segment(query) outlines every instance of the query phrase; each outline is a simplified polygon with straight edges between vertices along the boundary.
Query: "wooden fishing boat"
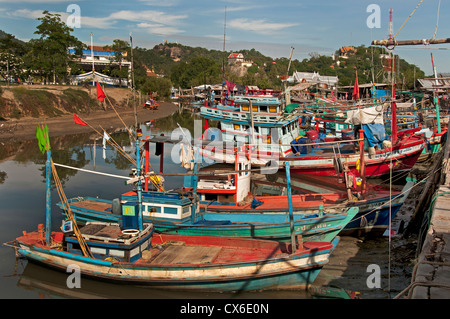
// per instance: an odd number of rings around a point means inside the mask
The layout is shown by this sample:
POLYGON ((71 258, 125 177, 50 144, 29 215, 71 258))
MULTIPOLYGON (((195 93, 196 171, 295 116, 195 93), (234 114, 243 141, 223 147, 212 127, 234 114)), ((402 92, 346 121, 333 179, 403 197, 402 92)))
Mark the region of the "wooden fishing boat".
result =
MULTIPOLYGON (((288 240, 291 235, 288 206, 281 209, 274 209, 266 211, 250 209, 247 205, 238 211, 216 211, 215 206, 200 205, 200 210, 193 219, 191 212, 192 204, 184 206, 184 214, 182 205, 177 207, 173 203, 167 204, 161 204, 167 201, 167 196, 179 196, 179 194, 163 194, 156 192, 143 192, 143 222, 153 222, 158 233, 191 235, 226 236, 230 237, 272 239, 279 240, 288 240)), ((331 209, 321 209, 320 201, 306 202, 303 209, 295 209, 294 214, 294 229, 295 235, 302 235, 305 240, 331 242, 337 235, 358 213, 358 208, 341 206, 331 209), (309 208, 305 205, 314 205, 309 208)), ((122 218, 120 214, 115 214, 111 207, 121 205, 119 201, 113 201, 90 197, 78 197, 69 200, 69 205, 78 223, 82 224, 90 221, 121 222, 122 218)), ((121 201, 136 200, 138 194, 134 191, 122 194, 121 201)))
POLYGON ((261 167, 268 167, 275 170, 284 168, 284 163, 289 162, 292 173, 318 175, 335 176, 340 173, 336 170, 336 162, 346 165, 353 175, 359 176, 358 163, 363 157, 365 162, 365 177, 379 177, 390 173, 392 160, 393 164, 392 170, 395 174, 410 170, 416 162, 424 147, 424 139, 414 135, 415 130, 395 131, 395 142, 392 147, 380 148, 371 153, 367 150, 361 154, 361 147, 356 146, 354 142, 339 138, 328 140, 324 143, 320 143, 318 138, 308 142, 300 136, 299 125, 302 115, 293 103, 287 105, 282 96, 272 97, 235 97, 233 106, 220 105, 216 106, 205 106, 201 108, 200 115, 206 119, 220 121, 219 129, 210 129, 211 133, 204 134, 204 138, 211 141, 209 145, 204 145, 201 151, 203 157, 222 163, 234 163, 234 148, 227 147, 227 143, 236 142, 253 145, 253 149, 250 158, 252 166, 261 167))
MULTIPOLYGON (((363 198, 354 197, 361 187, 352 187, 352 199, 348 197, 347 186, 340 179, 333 177, 309 175, 292 175, 288 182, 286 174, 282 173, 264 175, 252 173, 251 186, 248 186, 242 178, 241 173, 231 173, 227 175, 213 176, 214 167, 219 167, 223 164, 216 164, 201 170, 205 172, 211 170, 211 175, 201 175, 197 186, 196 193, 199 198, 200 210, 207 212, 209 220, 218 220, 225 219, 255 221, 264 216, 280 216, 289 209, 288 196, 286 192, 288 183, 297 194, 291 195, 292 201, 294 220, 309 214, 316 214, 329 217, 333 214, 338 214, 352 208, 358 210, 354 216, 339 233, 339 235, 368 235, 377 236, 383 234, 403 204, 415 183, 414 179, 407 178, 405 185, 392 191, 381 185, 375 185, 367 184, 363 198), (254 199, 258 206, 252 205, 252 200, 245 203, 236 201, 237 189, 229 185, 231 180, 237 180, 237 188, 242 187, 254 195, 254 199)), ((186 175, 184 191, 193 192, 191 177, 186 175)))
POLYGON ((118 226, 107 224, 89 224, 85 226, 91 231, 80 229, 88 245, 94 253, 94 257, 85 257, 76 246, 77 238, 56 232, 51 233, 51 245, 47 245, 41 234, 37 232, 26 233, 16 239, 18 253, 29 260, 66 272, 69 267, 78 267, 81 275, 110 282, 145 285, 161 289, 212 291, 220 292, 227 291, 242 291, 268 289, 307 288, 312 284, 323 266, 328 262, 329 256, 339 239, 337 237, 333 243, 313 242, 305 242, 299 245, 293 253, 291 244, 264 240, 221 237, 175 235, 162 234, 153 235, 153 226, 148 223, 145 234, 141 232, 133 242, 135 246, 130 252, 136 251, 131 260, 119 257, 126 253, 124 249, 125 243, 118 243, 120 235, 118 226), (108 231, 107 236, 102 235, 102 225, 106 228, 115 227, 115 232, 108 231), (97 226, 97 232, 92 232, 92 226, 97 226))

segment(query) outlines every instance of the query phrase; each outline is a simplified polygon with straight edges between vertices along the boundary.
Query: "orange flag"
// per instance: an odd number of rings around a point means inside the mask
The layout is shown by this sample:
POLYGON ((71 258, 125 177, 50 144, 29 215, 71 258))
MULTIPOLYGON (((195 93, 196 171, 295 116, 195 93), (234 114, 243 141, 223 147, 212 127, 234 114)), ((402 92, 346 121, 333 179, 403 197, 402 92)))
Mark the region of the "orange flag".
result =
POLYGON ((106 97, 98 81, 97 82, 97 98, 99 101, 103 101, 105 98, 106 97))

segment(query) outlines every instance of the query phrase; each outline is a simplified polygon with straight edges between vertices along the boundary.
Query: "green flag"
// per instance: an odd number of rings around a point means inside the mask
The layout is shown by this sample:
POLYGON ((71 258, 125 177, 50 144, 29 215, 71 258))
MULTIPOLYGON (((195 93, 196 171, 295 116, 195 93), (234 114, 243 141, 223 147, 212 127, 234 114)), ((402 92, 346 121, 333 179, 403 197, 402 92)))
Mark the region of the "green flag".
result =
POLYGON ((49 137, 48 132, 48 128, 46 124, 43 128, 43 130, 38 126, 37 125, 36 132, 36 138, 37 138, 40 151, 44 154, 46 150, 49 150, 50 148, 49 137))

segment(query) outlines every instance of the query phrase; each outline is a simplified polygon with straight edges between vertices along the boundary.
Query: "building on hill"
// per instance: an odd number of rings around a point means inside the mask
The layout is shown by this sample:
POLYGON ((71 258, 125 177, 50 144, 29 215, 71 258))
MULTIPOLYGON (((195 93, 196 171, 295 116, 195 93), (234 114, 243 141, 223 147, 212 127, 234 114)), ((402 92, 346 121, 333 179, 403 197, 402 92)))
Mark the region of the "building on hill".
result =
POLYGON ((344 46, 339 49, 339 57, 343 58, 347 58, 356 53, 357 50, 352 46, 344 46))
MULTIPOLYGON (((81 67, 84 73, 73 77, 73 84, 79 84, 81 82, 89 80, 89 74, 91 82, 94 74, 95 80, 93 81, 99 81, 104 84, 110 86, 122 86, 129 87, 131 84, 131 62, 125 60, 119 61, 121 62, 116 61, 116 52, 100 46, 89 46, 87 50, 82 50, 82 57, 75 60, 81 67), (116 78, 110 77, 102 73, 106 68, 110 71, 116 69, 124 68, 124 67, 128 69, 128 78, 116 78)), ((75 54, 75 49, 74 48, 69 49, 69 54, 75 54)), ((123 57, 127 56, 124 53, 123 57)))
POLYGON ((153 69, 148 68, 144 63, 143 66, 145 68, 146 72, 146 76, 149 77, 158 77, 158 74, 155 73, 153 69))
POLYGON ((253 65, 253 61, 249 61, 244 59, 244 55, 241 53, 231 53, 228 57, 228 64, 231 65, 235 65, 244 67, 248 68, 252 66, 253 65))

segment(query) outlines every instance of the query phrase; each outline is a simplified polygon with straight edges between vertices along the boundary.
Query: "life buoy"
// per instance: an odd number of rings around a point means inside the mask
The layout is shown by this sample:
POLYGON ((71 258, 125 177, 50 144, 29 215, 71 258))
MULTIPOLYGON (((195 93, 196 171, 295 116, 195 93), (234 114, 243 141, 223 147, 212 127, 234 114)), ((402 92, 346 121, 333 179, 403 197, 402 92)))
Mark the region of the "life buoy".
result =
POLYGON ((135 229, 124 229, 126 230, 122 230, 122 234, 127 235, 129 235, 133 237, 138 235, 139 234, 139 230, 135 229))

